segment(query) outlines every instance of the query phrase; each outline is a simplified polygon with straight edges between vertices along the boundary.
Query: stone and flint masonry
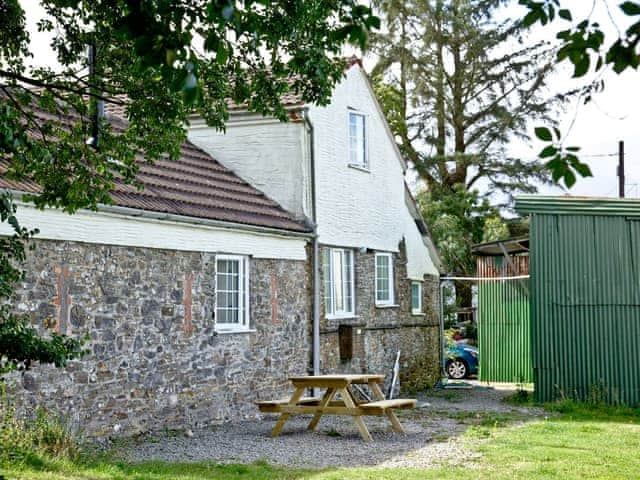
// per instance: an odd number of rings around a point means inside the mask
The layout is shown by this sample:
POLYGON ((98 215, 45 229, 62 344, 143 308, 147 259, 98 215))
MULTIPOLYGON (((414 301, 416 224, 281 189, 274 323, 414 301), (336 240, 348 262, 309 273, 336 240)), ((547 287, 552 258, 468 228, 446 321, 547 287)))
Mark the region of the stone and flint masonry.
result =
MULTIPOLYGON (((283 98, 292 120, 284 124, 247 112, 243 106, 234 104, 227 134, 216 132, 195 118, 179 160, 140 165, 139 181, 146 187, 141 191, 117 184, 112 195, 115 205, 70 216, 55 210, 40 211, 23 202, 18 211, 21 224, 41 231, 25 266, 27 276, 16 293, 15 308, 45 333, 51 329, 75 337, 87 336, 87 355, 62 369, 45 366, 9 378, 9 387, 18 407, 32 412, 38 406, 61 413, 89 436, 129 435, 165 428, 185 429, 259 416, 252 402, 280 395, 290 375, 339 372, 375 372, 390 375, 396 355, 401 354, 401 385, 407 389, 427 387, 439 377, 438 258, 405 180, 406 169, 361 64, 353 60, 327 107, 306 106, 295 95, 283 98)), ((33 194, 33 183, 18 184, 2 177, 0 169, 0 188, 33 194)), ((118 123, 123 112, 109 111, 107 120, 118 123)))

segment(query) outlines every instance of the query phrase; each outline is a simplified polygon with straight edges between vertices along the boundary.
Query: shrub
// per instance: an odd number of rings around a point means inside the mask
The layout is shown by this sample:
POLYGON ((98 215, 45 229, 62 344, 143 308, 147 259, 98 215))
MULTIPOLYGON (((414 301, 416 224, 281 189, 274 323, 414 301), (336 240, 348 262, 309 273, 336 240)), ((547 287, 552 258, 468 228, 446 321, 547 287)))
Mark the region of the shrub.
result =
POLYGON ((54 415, 42 408, 37 408, 33 416, 20 415, 4 396, 0 406, 0 463, 9 462, 23 462, 28 461, 40 455, 48 455, 60 458, 67 458, 72 459, 77 458, 80 452, 80 446, 78 434, 71 427, 65 419, 58 415, 54 415))

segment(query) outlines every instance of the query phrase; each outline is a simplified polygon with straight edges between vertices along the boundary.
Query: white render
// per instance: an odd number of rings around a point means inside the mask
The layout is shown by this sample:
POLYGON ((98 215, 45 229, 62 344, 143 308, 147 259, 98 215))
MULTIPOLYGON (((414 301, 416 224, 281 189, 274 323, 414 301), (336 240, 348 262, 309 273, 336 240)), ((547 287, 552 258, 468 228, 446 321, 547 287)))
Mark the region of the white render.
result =
MULTIPOLYGON (((436 260, 415 223, 415 219, 406 202, 405 165, 364 70, 357 63, 347 70, 346 77, 335 89, 328 106, 304 106, 313 127, 318 242, 326 245, 397 253, 401 240, 406 241, 408 278, 421 281, 425 275, 439 275, 436 260), (366 115, 366 142, 368 170, 348 165, 348 126, 349 110, 366 115)), ((189 139, 291 212, 311 218, 310 185, 311 150, 309 146, 310 132, 303 121, 283 123, 243 112, 233 114, 225 135, 195 120, 189 134, 189 139)))
POLYGON ((409 278, 421 280, 425 274, 438 275, 438 270, 405 202, 405 166, 374 95, 366 75, 357 63, 346 72, 346 78, 335 88, 330 103, 325 107, 310 106, 309 115, 314 126, 317 182, 317 219, 320 243, 355 248, 362 247, 378 251, 397 252, 399 244, 404 237, 407 249, 407 272, 409 278), (348 115, 350 108, 366 115, 366 135, 368 171, 348 166, 348 115))
MULTIPOLYGON (((38 228, 39 232, 35 238, 53 240, 65 240, 97 244, 191 251, 249 255, 255 258, 274 259, 307 260, 306 248, 307 238, 273 234, 210 226, 100 212, 79 211, 72 215, 67 214, 55 209, 39 210, 27 204, 18 203, 18 215, 21 225, 28 228, 38 228)), ((0 225, 0 235, 10 235, 14 231, 3 221, 0 225)))
POLYGON ((245 116, 236 114, 231 116, 224 133, 209 127, 200 119, 194 119, 189 130, 189 140, 203 149, 239 176, 277 202, 285 209, 299 218, 310 217, 308 185, 308 165, 300 160, 308 159, 305 129, 301 123, 282 123, 277 120, 249 115, 245 116))

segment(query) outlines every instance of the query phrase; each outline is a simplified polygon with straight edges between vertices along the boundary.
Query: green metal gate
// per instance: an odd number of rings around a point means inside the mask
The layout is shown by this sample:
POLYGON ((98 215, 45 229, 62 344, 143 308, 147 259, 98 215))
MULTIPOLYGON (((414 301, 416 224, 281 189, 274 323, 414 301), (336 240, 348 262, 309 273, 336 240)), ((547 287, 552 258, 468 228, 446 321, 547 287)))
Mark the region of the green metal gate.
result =
POLYGON ((477 258, 478 276, 483 279, 478 284, 478 308, 477 313, 479 360, 479 380, 489 382, 502 382, 529 383, 533 382, 533 373, 531 360, 528 279, 493 280, 492 278, 527 275, 529 271, 529 257, 525 255, 511 257, 509 266, 503 256, 486 256, 477 258))

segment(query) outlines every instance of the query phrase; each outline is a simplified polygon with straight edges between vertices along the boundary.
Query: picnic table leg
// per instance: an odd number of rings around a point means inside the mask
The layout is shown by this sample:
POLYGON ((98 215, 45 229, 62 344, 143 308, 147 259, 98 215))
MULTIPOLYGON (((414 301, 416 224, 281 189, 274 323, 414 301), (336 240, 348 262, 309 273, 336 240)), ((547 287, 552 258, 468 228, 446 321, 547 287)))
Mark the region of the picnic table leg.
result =
MULTIPOLYGON (((281 414, 271 434, 272 437, 277 437, 281 432, 283 427, 290 415, 290 414, 285 412, 281 414)), ((288 403, 289 406, 295 406, 304 393, 305 387, 297 387, 291 398, 288 403)))
MULTIPOLYGON (((334 396, 336 392, 336 388, 328 388, 320 402, 319 407, 322 408, 327 406, 334 396)), ((313 418, 308 426, 308 431, 313 431, 316 427, 323 413, 319 411, 314 414, 313 418)))
MULTIPOLYGON (((398 433, 407 434, 393 411, 389 408, 384 411, 392 425, 393 430, 398 433)), ((369 386, 376 400, 380 401, 385 399, 384 393, 381 390, 378 384, 374 382, 369 382, 369 386)))
MULTIPOLYGON (((357 427, 364 441, 367 442, 372 441, 372 438, 361 416, 354 416, 353 417, 357 427)), ((348 389, 344 388, 339 390, 340 392, 346 407, 351 408, 357 408, 353 399, 348 389)))

